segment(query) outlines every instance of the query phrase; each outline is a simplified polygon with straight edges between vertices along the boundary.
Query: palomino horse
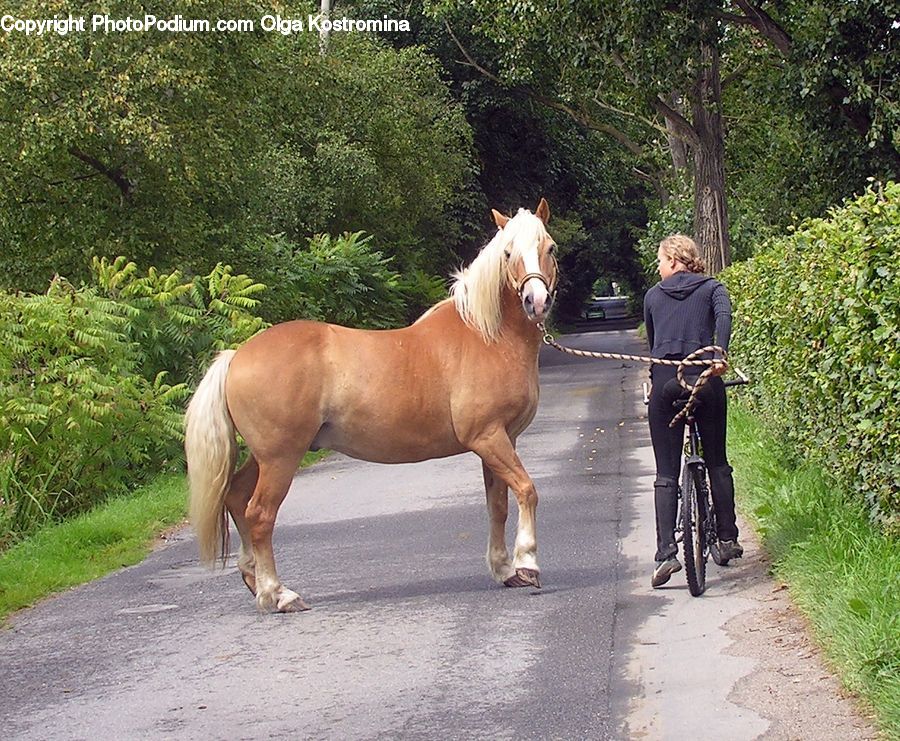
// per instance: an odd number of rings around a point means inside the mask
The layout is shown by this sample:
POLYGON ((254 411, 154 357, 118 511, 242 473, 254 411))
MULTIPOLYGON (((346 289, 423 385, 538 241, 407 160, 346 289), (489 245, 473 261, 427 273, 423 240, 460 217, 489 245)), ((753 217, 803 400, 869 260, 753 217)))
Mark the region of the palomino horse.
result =
POLYGON ((271 536, 278 510, 307 449, 329 448, 363 460, 385 463, 415 462, 473 451, 482 459, 490 524, 487 560, 494 579, 510 587, 540 586, 535 525, 536 491, 515 450, 515 441, 534 418, 538 401, 538 352, 542 334, 536 326, 548 313, 557 276, 553 241, 545 229, 550 209, 543 198, 534 214, 523 208, 512 218, 493 212, 499 231, 467 268, 456 275, 450 298, 435 305, 410 327, 394 330, 368 331, 308 321, 294 321, 276 325, 255 336, 238 350, 221 352, 197 388, 186 413, 186 452, 191 493, 190 512, 204 562, 227 555, 228 509, 242 540, 237 564, 260 609, 288 611, 308 608, 298 594, 284 587, 276 572, 271 536), (520 508, 514 553, 511 561, 505 540, 509 486, 520 508), (251 453, 245 464, 235 473, 238 432, 251 453))

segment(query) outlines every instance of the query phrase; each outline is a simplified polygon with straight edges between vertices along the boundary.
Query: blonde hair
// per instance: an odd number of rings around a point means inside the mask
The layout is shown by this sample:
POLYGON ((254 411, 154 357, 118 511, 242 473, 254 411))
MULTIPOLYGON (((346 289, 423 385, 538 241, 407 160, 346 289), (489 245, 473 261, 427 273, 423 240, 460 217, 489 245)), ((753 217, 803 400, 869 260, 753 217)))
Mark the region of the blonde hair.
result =
POLYGON ((674 234, 665 238, 660 242, 660 246, 668 258, 683 264, 688 271, 694 273, 704 273, 706 268, 705 263, 701 257, 699 248, 695 241, 686 235, 674 234))
POLYGON ((466 324, 475 329, 490 343, 499 339, 502 320, 501 290, 508 277, 506 263, 520 256, 524 245, 540 244, 547 235, 543 222, 526 209, 521 208, 481 251, 468 267, 455 273, 450 292, 458 313, 466 324))

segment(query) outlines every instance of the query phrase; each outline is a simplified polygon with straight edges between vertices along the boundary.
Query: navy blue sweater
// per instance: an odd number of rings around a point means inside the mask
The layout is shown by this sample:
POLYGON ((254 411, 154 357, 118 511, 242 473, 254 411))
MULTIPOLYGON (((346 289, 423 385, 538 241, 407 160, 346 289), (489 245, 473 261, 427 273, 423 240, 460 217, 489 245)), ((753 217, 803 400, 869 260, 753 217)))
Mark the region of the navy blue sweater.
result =
POLYGON ((672 357, 682 358, 704 346, 717 344, 727 351, 731 332, 731 303, 726 288, 718 281, 702 274, 680 271, 653 286, 647 293, 644 300, 644 319, 652 356, 657 358, 672 357))

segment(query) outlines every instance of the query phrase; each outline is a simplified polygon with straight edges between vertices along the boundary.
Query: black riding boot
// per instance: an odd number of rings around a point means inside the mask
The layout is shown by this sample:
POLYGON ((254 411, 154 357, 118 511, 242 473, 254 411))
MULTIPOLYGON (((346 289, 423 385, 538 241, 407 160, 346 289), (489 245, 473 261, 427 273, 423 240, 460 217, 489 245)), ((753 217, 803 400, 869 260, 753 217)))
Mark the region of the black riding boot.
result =
POLYGON ((677 480, 667 477, 658 477, 654 483, 655 506, 657 537, 657 549, 655 561, 664 561, 678 554, 674 534, 677 512, 677 480))
POLYGON ((717 530, 717 536, 720 541, 736 541, 738 536, 738 530, 736 522, 733 479, 732 474, 733 470, 731 466, 726 465, 708 469, 711 492, 716 512, 717 530))

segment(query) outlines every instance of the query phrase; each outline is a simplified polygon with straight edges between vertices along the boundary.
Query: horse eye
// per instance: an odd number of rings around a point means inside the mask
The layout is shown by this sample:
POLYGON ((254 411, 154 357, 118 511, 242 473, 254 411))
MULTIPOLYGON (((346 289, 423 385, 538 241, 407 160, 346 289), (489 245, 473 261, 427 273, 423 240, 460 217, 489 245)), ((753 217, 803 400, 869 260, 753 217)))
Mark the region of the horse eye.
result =
POLYGON ((556 246, 555 244, 551 244, 548 249, 548 254, 552 255, 555 254, 556 250, 556 246))
POLYGON ((511 250, 509 249, 505 249, 504 252, 505 257, 507 260, 509 259, 511 255, 511 250))

